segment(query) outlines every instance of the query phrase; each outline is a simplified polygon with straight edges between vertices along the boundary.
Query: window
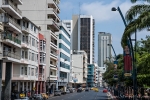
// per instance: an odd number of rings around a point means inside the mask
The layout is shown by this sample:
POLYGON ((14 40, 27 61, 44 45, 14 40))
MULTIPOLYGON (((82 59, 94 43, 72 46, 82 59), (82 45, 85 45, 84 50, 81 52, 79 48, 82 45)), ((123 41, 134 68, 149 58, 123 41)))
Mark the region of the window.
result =
POLYGON ((25 59, 28 59, 28 51, 25 51, 25 59))
POLYGON ((32 38, 32 46, 35 46, 35 40, 36 39, 32 38))
POLYGON ((31 68, 31 76, 34 76, 34 68, 31 68))
POLYGON ((27 75, 27 67, 25 67, 25 75, 27 75))
POLYGON ((23 20, 23 25, 25 28, 25 22, 23 20))
POLYGON ((25 42, 25 37, 26 36, 22 35, 22 42, 25 42))
POLYGON ((23 74, 24 70, 23 72, 24 68, 22 67, 21 67, 21 75, 23 75, 23 74))
POLYGON ((34 32, 36 32, 36 27, 34 27, 34 32))
POLYGON ((28 67, 28 75, 30 75, 30 67, 28 67))
POLYGON ((33 30, 33 24, 31 24, 31 30, 33 30))
POLYGON ((22 49, 22 58, 24 58, 24 51, 22 49))
POLYGON ((34 61, 34 53, 32 53, 32 61, 34 61))

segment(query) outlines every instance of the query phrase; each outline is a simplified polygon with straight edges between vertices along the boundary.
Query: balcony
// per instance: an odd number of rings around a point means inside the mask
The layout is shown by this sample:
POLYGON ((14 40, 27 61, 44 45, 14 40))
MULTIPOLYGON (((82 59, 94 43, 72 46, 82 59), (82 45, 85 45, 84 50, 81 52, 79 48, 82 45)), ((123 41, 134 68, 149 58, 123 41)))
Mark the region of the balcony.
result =
MULTIPOLYGON (((16 19, 22 19, 22 12, 21 12, 22 11, 17 8, 10 0, 2 0, 2 7, 7 13, 15 17, 16 19)), ((18 0, 15 0, 15 1, 18 1, 18 0)), ((20 0, 19 1, 20 1, 20 0)))
POLYGON ((57 80, 57 76, 55 75, 50 75, 50 80, 57 80))
POLYGON ((54 20, 59 23, 60 21, 60 19, 57 13, 57 11, 52 8, 48 8, 47 15, 48 13, 48 18, 56 19, 54 20))
POLYGON ((46 65, 45 61, 41 61, 40 59, 39 65, 45 66, 46 65))
POLYGON ((24 75, 17 74, 13 74, 12 79, 13 80, 35 80, 33 81, 39 80, 35 77, 37 76, 24 75))
POLYGON ((0 22, 0 32, 3 32, 4 30, 4 28, 2 22, 0 22))
POLYGON ((57 35, 55 33, 51 31, 51 36, 55 39, 57 40, 57 35))
POLYGON ((57 54, 52 51, 51 50, 50 57, 52 58, 56 60, 57 60, 57 54))
POLYGON ((57 9, 57 13, 60 13, 60 9, 57 3, 53 0, 48 0, 47 2, 49 3, 49 7, 57 9))
POLYGON ((57 23, 51 18, 48 18, 47 23, 47 28, 48 30, 52 30, 56 32, 60 31, 59 30, 59 27, 57 23))
POLYGON ((20 40, 17 38, 6 32, 4 32, 1 34, 1 38, 2 42, 8 45, 17 47, 21 48, 21 40, 20 40))
POLYGON ((57 50, 57 45, 55 43, 51 42, 50 43, 51 47, 56 50, 57 50))
POLYGON ((16 0, 12 1, 19 5, 23 5, 23 4, 22 0, 16 0))
POLYGON ((21 45, 22 48, 26 48, 29 49, 30 47, 28 42, 22 42, 21 45))
POLYGON ((13 19, 7 15, 6 14, 3 20, 2 18, 2 22, 4 22, 4 26, 9 27, 7 28, 15 33, 21 33, 21 26, 13 19))
POLYGON ((17 55, 19 53, 15 53, 10 51, 3 51, 3 55, 2 59, 5 61, 10 62, 8 61, 16 63, 20 63, 21 56, 17 55))
POLYGON ((21 59, 21 62, 19 63, 24 64, 29 64, 28 61, 28 59, 21 59))
POLYGON ((44 74, 43 73, 39 73, 38 80, 40 81, 44 81, 45 79, 44 74))
POLYGON ((29 30, 30 29, 22 26, 22 32, 28 34, 30 33, 29 30))

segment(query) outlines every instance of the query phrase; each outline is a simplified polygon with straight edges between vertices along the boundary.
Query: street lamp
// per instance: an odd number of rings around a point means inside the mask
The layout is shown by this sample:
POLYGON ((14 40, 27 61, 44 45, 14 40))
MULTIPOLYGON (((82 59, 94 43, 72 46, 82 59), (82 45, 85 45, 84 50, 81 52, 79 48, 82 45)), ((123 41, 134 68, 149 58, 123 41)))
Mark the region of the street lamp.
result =
MULTIPOLYGON (((137 96, 136 98, 137 93, 136 89, 137 91, 137 76, 136 65, 136 61, 134 57, 134 53, 133 48, 131 36, 128 36, 128 40, 130 45, 132 46, 130 46, 131 50, 132 57, 133 61, 132 59, 133 65, 133 79, 134 93, 134 100, 136 100, 137 96)), ((118 8, 112 7, 111 11, 112 10, 113 11, 118 11, 124 23, 125 27, 127 26, 125 19, 123 16, 123 15, 118 5, 118 8)), ((135 40, 134 38, 135 42, 135 46, 136 46, 136 29, 135 32, 135 40)), ((135 52, 136 52, 136 48, 135 47, 135 52)))

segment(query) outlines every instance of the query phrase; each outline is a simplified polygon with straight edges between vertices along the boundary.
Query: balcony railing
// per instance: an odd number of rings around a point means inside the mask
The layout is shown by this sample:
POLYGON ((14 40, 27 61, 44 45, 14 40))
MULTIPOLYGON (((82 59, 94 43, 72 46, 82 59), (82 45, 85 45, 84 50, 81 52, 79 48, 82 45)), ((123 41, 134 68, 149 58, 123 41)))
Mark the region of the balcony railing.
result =
POLYGON ((5 31, 2 35, 1 33, 1 39, 4 40, 8 39, 16 43, 21 45, 21 40, 20 40, 17 38, 6 32, 5 31))
POLYGON ((8 57, 20 60, 21 58, 22 57, 18 55, 13 52, 9 51, 3 51, 3 57, 8 57))
POLYGON ((21 30, 21 26, 18 26, 20 25, 16 23, 15 20, 7 16, 6 17, 6 18, 4 22, 9 22, 19 29, 20 30, 21 30))
POLYGON ((15 11, 21 15, 22 15, 21 9, 20 11, 10 0, 3 0, 3 5, 10 5, 15 11))

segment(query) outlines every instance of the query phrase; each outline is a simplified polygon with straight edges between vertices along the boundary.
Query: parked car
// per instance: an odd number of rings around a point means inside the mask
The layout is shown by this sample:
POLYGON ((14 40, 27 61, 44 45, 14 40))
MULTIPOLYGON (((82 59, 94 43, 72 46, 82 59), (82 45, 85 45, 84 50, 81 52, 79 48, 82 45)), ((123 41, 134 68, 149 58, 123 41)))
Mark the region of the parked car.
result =
POLYGON ((54 92, 54 96, 60 96, 62 94, 61 90, 55 90, 54 92))
POLYGON ((103 93, 107 93, 109 91, 107 89, 103 89, 103 93))
POLYGON ((82 90, 83 89, 79 88, 78 87, 77 92, 82 92, 82 90))
POLYGON ((69 94, 70 92, 68 88, 66 91, 66 94, 69 94))
POLYGON ((89 91, 88 87, 87 89, 86 87, 85 91, 89 91))
POLYGON ((44 99, 48 99, 49 98, 47 94, 46 96, 46 93, 41 93, 41 94, 44 99))

